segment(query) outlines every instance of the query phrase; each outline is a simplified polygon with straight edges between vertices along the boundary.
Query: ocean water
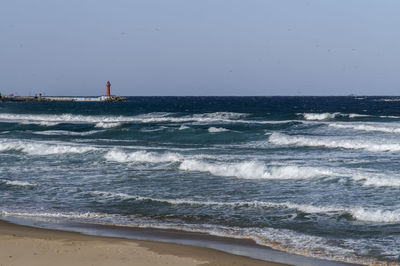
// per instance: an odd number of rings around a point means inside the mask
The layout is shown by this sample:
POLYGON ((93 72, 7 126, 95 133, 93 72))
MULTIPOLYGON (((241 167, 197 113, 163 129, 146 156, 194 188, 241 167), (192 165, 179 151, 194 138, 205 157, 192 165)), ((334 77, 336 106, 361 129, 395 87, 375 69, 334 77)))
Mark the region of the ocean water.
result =
POLYGON ((378 261, 400 263, 400 101, 386 97, 130 97, 127 102, 109 103, 0 103, 0 218, 18 217, 40 222, 77 222, 138 227, 173 229, 255 240, 258 244, 293 253, 348 262, 371 263, 378 261))

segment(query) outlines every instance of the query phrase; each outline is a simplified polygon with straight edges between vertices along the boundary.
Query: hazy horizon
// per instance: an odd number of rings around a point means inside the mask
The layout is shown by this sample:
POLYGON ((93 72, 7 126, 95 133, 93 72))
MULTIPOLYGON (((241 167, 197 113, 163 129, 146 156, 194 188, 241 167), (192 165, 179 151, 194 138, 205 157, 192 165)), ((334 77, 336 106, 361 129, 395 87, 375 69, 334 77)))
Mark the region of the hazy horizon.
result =
POLYGON ((383 2, 364 0, 345 1, 291 0, 271 1, 253 0, 245 2, 237 0, 203 1, 172 0, 168 1, 93 1, 11 1, 7 0, 2 2, 0 13, 1 58, 0 73, 0 94, 34 95, 39 92, 48 95, 104 95, 106 81, 110 80, 112 84, 111 92, 116 95, 135 96, 343 96, 351 94, 363 96, 399 95, 400 82, 399 37, 397 27, 400 23, 398 13, 400 2, 392 0, 383 2))

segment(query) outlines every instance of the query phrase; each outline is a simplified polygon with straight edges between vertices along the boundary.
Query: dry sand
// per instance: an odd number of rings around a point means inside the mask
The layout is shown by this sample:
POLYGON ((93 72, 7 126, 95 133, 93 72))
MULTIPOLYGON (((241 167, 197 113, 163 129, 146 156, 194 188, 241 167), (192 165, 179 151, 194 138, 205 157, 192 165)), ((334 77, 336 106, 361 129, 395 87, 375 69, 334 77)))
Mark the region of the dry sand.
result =
POLYGON ((177 266, 206 265, 218 265, 223 266, 246 265, 254 266, 263 265, 284 265, 276 263, 267 262, 229 254, 206 248, 164 243, 92 236, 83 235, 78 233, 43 229, 22 226, 0 221, 0 266, 7 266, 37 266, 45 266, 49 265, 66 266, 92 265, 96 266, 109 265, 117 266, 130 265, 150 266, 165 265, 177 266))

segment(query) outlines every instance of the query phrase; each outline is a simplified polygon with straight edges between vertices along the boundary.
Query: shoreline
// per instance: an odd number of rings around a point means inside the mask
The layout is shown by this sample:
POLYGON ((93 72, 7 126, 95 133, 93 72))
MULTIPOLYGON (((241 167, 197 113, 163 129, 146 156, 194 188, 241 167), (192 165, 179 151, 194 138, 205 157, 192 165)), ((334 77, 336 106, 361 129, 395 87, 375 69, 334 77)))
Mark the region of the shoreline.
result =
MULTIPOLYGON (((70 241, 78 241, 81 246, 91 241, 97 241, 98 245, 121 242, 109 248, 114 249, 127 248, 120 243, 129 243, 130 247, 142 254, 144 248, 162 256, 174 256, 180 259, 189 258, 196 261, 202 261, 202 263, 192 265, 229 265, 240 262, 234 265, 270 265, 274 266, 283 265, 326 265, 330 266, 341 265, 357 265, 348 263, 302 256, 288 253, 257 244, 252 240, 213 236, 209 234, 147 228, 136 228, 107 225, 79 223, 69 223, 61 224, 49 223, 45 224, 23 219, 5 219, 0 220, 0 238, 4 244, 21 237, 26 241, 35 243, 35 239, 44 240, 42 244, 51 247, 55 243, 70 241), (8 241, 4 241, 5 235, 8 241)), ((28 244, 28 249, 35 249, 34 245, 28 244)), ((7 255, 0 251, 0 258, 7 255)), ((187 259, 182 265, 189 265, 187 259)), ((180 265, 176 260, 171 264, 180 265)), ((113 260, 118 261, 118 257, 113 256, 113 260)), ((22 265, 20 264, 4 264, 8 265, 22 265)), ((71 257, 77 254, 71 253, 71 257)), ((137 260, 133 256, 131 259, 137 260)), ((93 249, 89 248, 90 253, 93 249)))
POLYGON ((282 266, 286 264, 263 261, 230 254, 208 248, 196 247, 177 244, 149 241, 86 235, 75 232, 62 231, 51 229, 38 228, 15 224, 0 220, 0 240, 2 244, 0 251, 1 265, 51 265, 55 263, 59 265, 113 265, 117 266, 128 265, 139 265, 143 266, 158 265, 175 265, 179 266, 202 265, 219 265, 223 266, 240 265, 259 266, 263 265, 274 266, 282 266))

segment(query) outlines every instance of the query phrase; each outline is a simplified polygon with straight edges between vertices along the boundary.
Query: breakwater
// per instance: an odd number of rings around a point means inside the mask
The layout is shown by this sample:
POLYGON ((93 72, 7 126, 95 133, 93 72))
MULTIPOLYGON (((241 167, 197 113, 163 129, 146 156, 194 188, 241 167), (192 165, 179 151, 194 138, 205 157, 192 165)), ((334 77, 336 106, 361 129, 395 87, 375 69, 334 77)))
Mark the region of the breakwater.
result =
POLYGON ((126 99, 125 97, 117 96, 0 96, 0 102, 112 102, 125 101, 126 99))

